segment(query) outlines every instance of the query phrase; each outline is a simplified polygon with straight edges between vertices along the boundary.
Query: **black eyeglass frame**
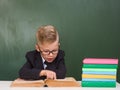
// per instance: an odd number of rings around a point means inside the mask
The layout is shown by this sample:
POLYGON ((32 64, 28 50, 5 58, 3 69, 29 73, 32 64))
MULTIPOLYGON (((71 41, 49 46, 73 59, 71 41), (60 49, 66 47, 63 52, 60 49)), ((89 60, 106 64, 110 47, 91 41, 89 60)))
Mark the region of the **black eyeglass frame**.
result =
POLYGON ((54 55, 56 55, 58 53, 59 49, 58 50, 46 51, 41 51, 40 49, 40 52, 44 55, 50 55, 52 53, 54 55))

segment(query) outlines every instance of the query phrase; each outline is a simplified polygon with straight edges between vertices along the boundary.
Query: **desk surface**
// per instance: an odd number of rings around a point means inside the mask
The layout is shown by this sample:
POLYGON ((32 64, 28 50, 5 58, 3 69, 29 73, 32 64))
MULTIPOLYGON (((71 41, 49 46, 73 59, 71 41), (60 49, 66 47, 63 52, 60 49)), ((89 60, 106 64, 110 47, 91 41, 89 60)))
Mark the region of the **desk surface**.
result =
POLYGON ((107 89, 112 90, 120 90, 120 84, 118 83, 116 83, 116 87, 114 88, 99 88, 93 87, 95 88, 85 87, 10 87, 10 86, 12 82, 13 81, 0 81, 0 89, 3 90, 22 90, 20 89, 25 90, 34 90, 32 89, 37 90, 49 90, 47 89, 52 90, 62 90, 60 89, 65 90, 109 90, 107 89))

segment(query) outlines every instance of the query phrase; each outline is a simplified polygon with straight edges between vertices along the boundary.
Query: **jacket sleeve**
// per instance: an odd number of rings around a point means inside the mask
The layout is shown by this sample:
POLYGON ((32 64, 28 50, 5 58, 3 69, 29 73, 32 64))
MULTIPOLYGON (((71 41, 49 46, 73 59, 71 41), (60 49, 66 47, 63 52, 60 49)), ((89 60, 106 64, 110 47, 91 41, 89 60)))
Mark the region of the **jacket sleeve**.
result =
POLYGON ((65 52, 61 50, 60 51, 58 59, 58 62, 57 62, 55 71, 58 79, 62 79, 66 77, 66 70, 67 72, 66 67, 64 57, 65 56, 65 52))
POLYGON ((27 53, 26 56, 27 61, 26 62, 19 71, 19 77, 23 79, 31 79, 35 80, 39 79, 43 79, 46 77, 40 77, 39 74, 41 70, 41 69, 34 68, 34 58, 35 60, 34 56, 30 55, 27 53))
POLYGON ((64 59, 61 59, 59 63, 57 65, 55 70, 57 78, 57 79, 61 79, 65 78, 66 74, 66 68, 65 64, 64 59))

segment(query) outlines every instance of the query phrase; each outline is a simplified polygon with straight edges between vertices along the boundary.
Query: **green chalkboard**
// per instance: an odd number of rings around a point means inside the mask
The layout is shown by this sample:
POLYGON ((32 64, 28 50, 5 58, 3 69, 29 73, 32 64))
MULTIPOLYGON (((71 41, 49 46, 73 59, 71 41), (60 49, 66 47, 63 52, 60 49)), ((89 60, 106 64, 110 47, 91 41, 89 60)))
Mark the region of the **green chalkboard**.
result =
MULTIPOLYGON (((120 4, 120 0, 0 0, 0 80, 13 80, 18 77, 18 71, 20 68, 25 62, 25 53, 28 51, 35 49, 34 46, 36 42, 35 41, 35 33, 38 27, 42 25, 51 24, 55 26, 57 28, 60 35, 60 39, 61 47, 65 52, 65 60, 67 68, 67 76, 72 76, 76 78, 77 80, 81 80, 82 66, 82 60, 86 57, 110 58, 116 58, 120 59, 120 4)), ((117 81, 120 82, 120 64, 118 67, 117 77, 117 81)))

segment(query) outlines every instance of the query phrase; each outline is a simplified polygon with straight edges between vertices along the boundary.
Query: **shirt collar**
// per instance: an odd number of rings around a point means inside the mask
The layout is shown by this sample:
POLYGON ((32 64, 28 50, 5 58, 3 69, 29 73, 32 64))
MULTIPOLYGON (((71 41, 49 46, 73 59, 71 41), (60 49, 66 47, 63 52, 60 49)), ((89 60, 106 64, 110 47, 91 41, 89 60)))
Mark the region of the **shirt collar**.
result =
POLYGON ((44 64, 45 60, 42 56, 42 61, 44 64))

